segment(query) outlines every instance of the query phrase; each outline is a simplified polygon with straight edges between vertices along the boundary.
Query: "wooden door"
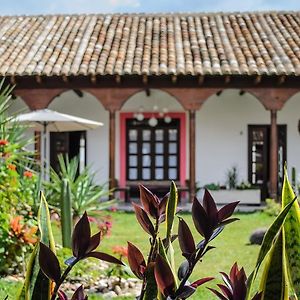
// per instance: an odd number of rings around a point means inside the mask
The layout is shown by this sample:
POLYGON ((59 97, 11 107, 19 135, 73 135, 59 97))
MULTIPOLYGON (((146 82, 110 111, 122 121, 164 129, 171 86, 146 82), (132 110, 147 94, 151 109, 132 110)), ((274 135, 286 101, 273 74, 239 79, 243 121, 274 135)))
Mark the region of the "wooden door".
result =
MULTIPOLYGON (((270 125, 249 125, 248 128, 248 180, 252 185, 260 187, 262 195, 262 201, 269 196, 270 164, 270 125)), ((283 179, 284 164, 286 160, 286 125, 278 125, 278 187, 280 191, 283 179)))

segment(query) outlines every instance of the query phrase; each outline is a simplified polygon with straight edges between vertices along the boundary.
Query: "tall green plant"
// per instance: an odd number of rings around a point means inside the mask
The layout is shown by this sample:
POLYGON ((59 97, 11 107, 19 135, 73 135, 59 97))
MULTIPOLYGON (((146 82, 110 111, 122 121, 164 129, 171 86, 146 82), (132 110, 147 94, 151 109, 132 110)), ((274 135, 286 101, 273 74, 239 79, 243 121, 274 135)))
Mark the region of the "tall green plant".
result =
POLYGON ((61 221, 62 235, 62 239, 63 247, 66 247, 71 248, 71 243, 72 221, 72 203, 70 185, 67 179, 63 179, 61 183, 61 221))
POLYGON ((300 239, 299 230, 300 225, 299 210, 299 206, 288 178, 286 168, 282 192, 282 211, 271 226, 264 239, 259 255, 253 278, 256 276, 258 269, 263 261, 264 259, 265 261, 264 269, 261 281, 262 296, 262 300, 267 300, 272 299, 277 300, 284 300, 289 299, 290 294, 299 297, 299 279, 300 253, 299 244, 300 239))
POLYGON ((282 194, 282 205, 284 206, 293 203, 289 212, 287 215, 284 225, 285 247, 287 256, 288 272, 290 278, 292 283, 292 286, 298 298, 300 299, 300 210, 299 206, 298 201, 292 201, 296 198, 292 187, 288 179, 287 171, 285 168, 285 175, 282 194))
MULTIPOLYGON (((38 254, 40 250, 39 243, 37 243, 30 257, 27 267, 26 275, 24 284, 20 293, 17 299, 20 300, 36 300, 45 299, 41 296, 50 297, 51 291, 51 282, 44 274, 41 270, 38 259, 38 254)), ((39 238, 42 243, 46 245, 55 253, 55 242, 53 236, 51 225, 50 215, 48 205, 45 198, 43 194, 41 193, 40 205, 38 213, 38 218, 39 238)))

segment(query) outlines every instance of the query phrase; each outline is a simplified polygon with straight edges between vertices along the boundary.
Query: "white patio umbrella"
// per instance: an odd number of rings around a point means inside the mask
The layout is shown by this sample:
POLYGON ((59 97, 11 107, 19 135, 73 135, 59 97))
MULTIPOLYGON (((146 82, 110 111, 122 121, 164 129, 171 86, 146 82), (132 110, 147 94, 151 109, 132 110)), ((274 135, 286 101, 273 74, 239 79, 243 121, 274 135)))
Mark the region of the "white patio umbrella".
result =
POLYGON ((17 121, 31 124, 35 130, 40 131, 43 133, 41 144, 43 151, 42 150, 43 155, 41 155, 42 175, 45 179, 46 172, 45 171, 46 165, 45 167, 47 148, 47 132, 56 132, 79 131, 93 129, 103 125, 103 123, 90 120, 83 118, 78 117, 71 115, 61 113, 48 109, 43 109, 39 110, 36 110, 28 113, 22 114, 16 117, 17 121))

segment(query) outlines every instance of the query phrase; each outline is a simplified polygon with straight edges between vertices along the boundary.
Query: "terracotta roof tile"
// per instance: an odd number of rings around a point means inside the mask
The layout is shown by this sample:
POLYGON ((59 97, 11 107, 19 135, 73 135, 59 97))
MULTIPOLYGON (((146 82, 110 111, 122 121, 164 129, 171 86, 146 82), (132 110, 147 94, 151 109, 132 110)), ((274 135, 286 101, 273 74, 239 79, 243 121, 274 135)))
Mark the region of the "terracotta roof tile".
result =
POLYGON ((180 75, 229 75, 233 74, 252 75, 300 75, 300 12, 253 12, 247 13, 191 14, 137 14, 93 15, 11 16, 0 17, 0 75, 47 75, 115 75, 133 74, 142 75, 180 75))

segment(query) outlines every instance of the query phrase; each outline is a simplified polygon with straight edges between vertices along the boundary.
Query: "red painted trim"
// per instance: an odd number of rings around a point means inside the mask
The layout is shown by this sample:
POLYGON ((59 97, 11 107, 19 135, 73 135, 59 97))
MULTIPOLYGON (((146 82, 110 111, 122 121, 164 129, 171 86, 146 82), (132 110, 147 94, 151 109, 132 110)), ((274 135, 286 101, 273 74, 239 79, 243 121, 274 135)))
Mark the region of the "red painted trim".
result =
MULTIPOLYGON (((186 112, 171 112, 167 114, 172 118, 180 119, 180 176, 179 180, 181 186, 185 186, 186 176, 186 112)), ((119 183, 121 187, 126 186, 126 120, 133 118, 134 113, 130 112, 120 112, 120 147, 119 151, 120 155, 120 176, 119 183)), ((146 112, 142 114, 144 114, 145 118, 149 118, 154 115, 155 117, 159 117, 158 113, 146 112)))

